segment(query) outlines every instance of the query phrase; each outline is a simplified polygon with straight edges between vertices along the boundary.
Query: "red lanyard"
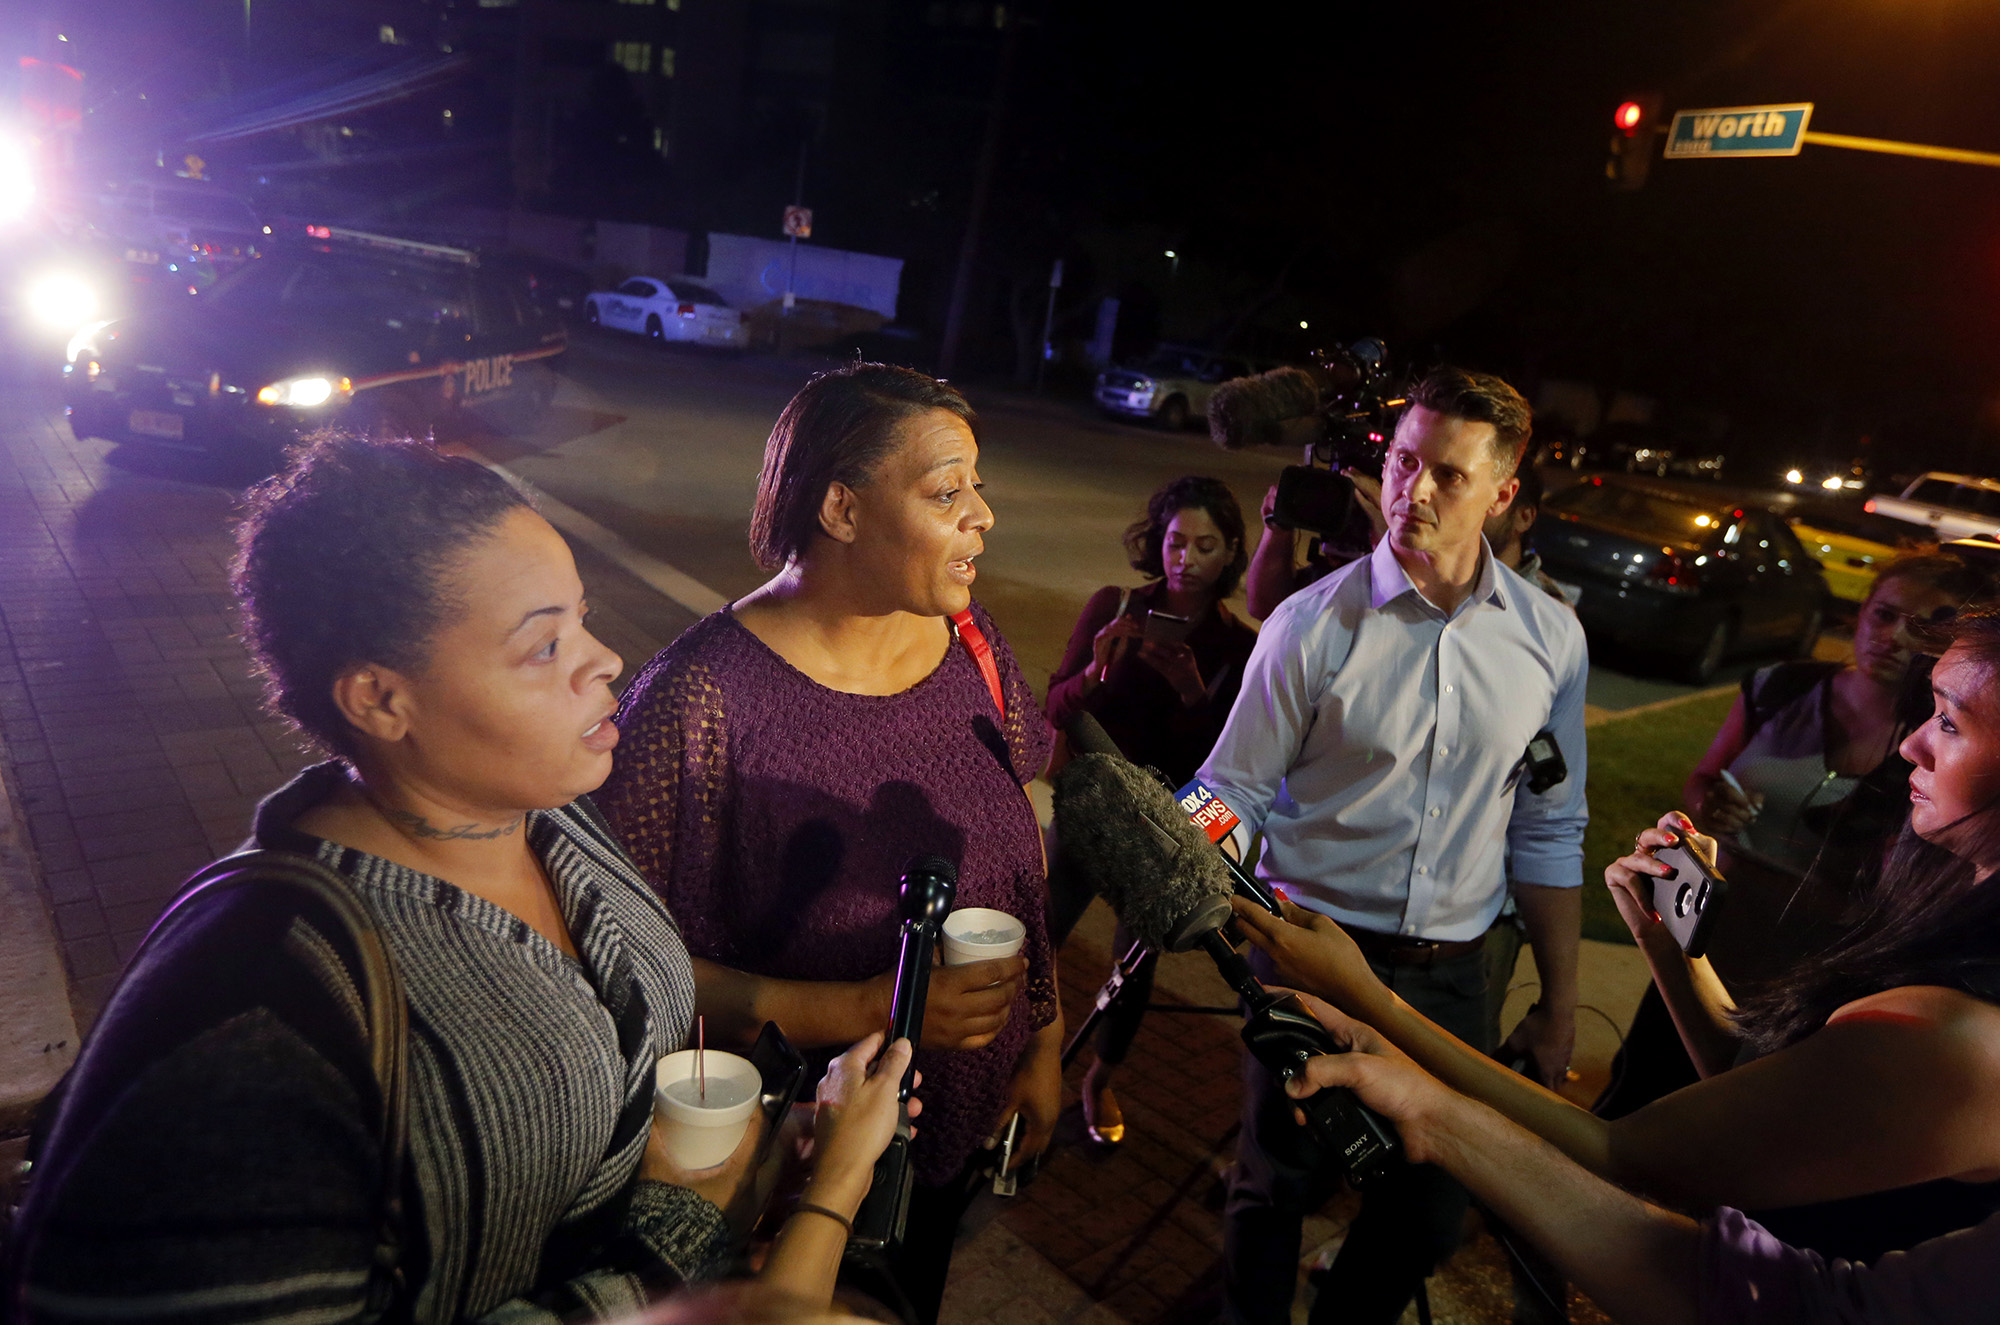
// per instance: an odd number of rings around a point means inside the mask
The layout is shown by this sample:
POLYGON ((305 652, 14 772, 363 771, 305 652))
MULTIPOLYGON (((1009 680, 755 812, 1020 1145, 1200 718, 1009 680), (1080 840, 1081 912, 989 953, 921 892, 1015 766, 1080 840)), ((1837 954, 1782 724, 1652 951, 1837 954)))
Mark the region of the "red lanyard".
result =
POLYGON ((981 673, 1003 721, 1006 715, 1004 695, 991 645, 974 620, 972 612, 969 608, 950 617, 956 635, 963 642, 981 673))

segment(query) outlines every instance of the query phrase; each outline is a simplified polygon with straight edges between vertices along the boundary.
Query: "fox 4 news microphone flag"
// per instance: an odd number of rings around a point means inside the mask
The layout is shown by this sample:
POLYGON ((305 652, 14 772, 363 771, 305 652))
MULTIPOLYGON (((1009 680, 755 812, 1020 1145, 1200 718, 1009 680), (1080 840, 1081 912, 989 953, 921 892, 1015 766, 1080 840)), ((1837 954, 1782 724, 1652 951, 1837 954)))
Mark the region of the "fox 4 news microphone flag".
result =
POLYGON ((1193 824, 1205 831, 1211 842, 1219 845, 1240 823, 1238 816, 1201 779, 1195 778, 1176 792, 1177 803, 1193 824))

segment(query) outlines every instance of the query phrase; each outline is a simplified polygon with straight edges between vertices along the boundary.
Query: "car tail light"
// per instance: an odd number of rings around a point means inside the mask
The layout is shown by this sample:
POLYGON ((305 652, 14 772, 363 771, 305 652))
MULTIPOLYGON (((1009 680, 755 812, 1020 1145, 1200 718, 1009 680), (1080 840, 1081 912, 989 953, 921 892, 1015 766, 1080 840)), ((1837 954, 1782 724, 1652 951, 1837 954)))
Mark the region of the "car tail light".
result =
POLYGON ((1871 497, 1864 504, 1863 510, 1868 513, 1875 513, 1877 509, 1875 498, 1871 497))
POLYGON ((1669 548, 1662 548, 1661 555, 1647 568, 1646 579, 1654 587, 1671 593, 1689 595, 1698 594, 1700 587, 1700 575, 1690 559, 1669 548))
POLYGON ((695 316, 696 312, 696 308, 694 304, 690 302, 683 302, 678 305, 677 311, 679 316, 691 318, 695 316))

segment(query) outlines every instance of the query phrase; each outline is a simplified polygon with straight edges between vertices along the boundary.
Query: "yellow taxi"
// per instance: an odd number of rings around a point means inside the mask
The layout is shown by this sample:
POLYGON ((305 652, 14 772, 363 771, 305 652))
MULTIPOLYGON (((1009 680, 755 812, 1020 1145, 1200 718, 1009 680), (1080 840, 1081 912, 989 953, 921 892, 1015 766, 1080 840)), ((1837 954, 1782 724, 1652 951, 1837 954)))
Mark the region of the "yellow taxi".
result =
POLYGON ((1842 505, 1802 504, 1788 516, 1794 532, 1808 553, 1821 562, 1830 595, 1857 605, 1867 597, 1879 566, 1905 551, 1934 550, 1937 544, 1926 529, 1842 505))

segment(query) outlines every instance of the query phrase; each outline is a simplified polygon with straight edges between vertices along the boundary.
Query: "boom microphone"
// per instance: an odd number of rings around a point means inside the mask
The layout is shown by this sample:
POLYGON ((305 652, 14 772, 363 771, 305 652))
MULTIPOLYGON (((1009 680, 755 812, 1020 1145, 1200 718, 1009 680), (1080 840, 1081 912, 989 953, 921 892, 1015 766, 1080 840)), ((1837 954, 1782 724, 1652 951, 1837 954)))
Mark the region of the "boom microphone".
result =
MULTIPOLYGON (((1230 886, 1218 852, 1151 775, 1119 757, 1103 753, 1083 753, 1070 761, 1055 780, 1055 810, 1065 857, 1090 880, 1138 942, 1156 950, 1183 951, 1199 945, 1243 1001, 1247 1013, 1241 1035, 1253 1056, 1272 1073, 1287 1079, 1302 1074, 1312 1057, 1345 1051, 1293 995, 1268 991, 1220 932, 1229 917, 1230 886)), ((1381 1173, 1401 1151, 1394 1129, 1346 1089, 1323 1089, 1297 1104, 1315 1141, 1340 1159, 1357 1182, 1381 1173)))
POLYGON ((1256 445, 1302 445, 1318 438, 1320 419, 1320 389, 1312 375, 1297 367, 1281 367, 1259 375, 1233 379, 1219 384, 1209 398, 1208 417, 1211 439, 1224 450, 1237 450, 1256 445))
MULTIPOLYGON (((1182 814, 1206 836, 1234 885, 1236 894, 1256 903, 1272 915, 1282 917, 1282 911, 1269 887, 1221 849, 1221 842, 1241 821, 1216 793, 1198 777, 1172 793, 1182 814)), ((1108 755, 1124 761, 1124 754, 1094 716, 1086 711, 1080 711, 1066 724, 1065 733, 1073 752, 1108 755)), ((1155 769, 1140 767, 1163 788, 1171 789, 1171 783, 1155 769)))
POLYGON ((1066 857, 1083 865, 1085 875, 1136 939, 1155 951, 1186 952, 1229 920, 1231 887, 1219 855, 1204 833, 1187 819, 1169 793, 1142 769, 1113 754, 1094 752, 1077 755, 1055 780, 1055 812, 1062 825, 1057 832, 1066 857))

